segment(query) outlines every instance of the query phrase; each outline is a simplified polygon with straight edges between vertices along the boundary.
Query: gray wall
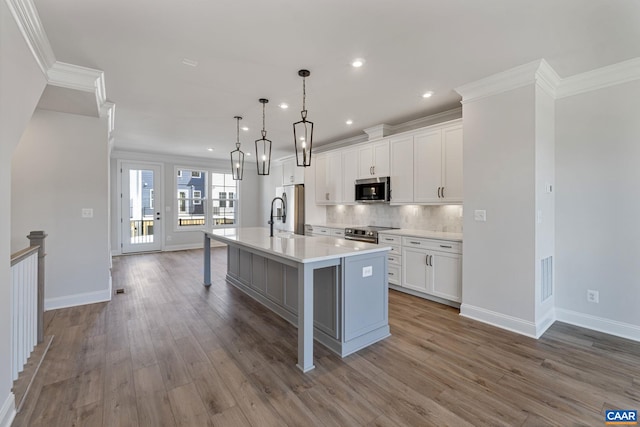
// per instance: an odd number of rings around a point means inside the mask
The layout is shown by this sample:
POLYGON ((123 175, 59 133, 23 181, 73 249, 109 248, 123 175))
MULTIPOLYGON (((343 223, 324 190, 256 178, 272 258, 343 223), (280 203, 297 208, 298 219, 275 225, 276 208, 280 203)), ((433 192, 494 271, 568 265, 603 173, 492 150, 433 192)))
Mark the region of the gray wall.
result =
POLYGON ((580 314, 574 320, 588 322, 588 316, 640 326, 640 262, 637 258, 640 254, 640 81, 636 81, 590 92, 556 101, 556 243, 557 263, 556 276, 557 290, 556 303, 561 318, 560 309, 580 314), (600 304, 587 303, 586 294, 588 289, 599 290, 600 304))
POLYGON ((28 245, 26 236, 30 230, 44 230, 48 233, 47 244, 47 263, 45 293, 45 308, 55 308, 110 299, 110 257, 108 243, 108 148, 107 119, 37 109, 34 114, 14 154, 12 161, 12 251, 28 245), (93 208, 93 218, 81 218, 82 208, 93 208))
MULTIPOLYGON (((0 244, 0 285, 0 408, 13 409, 13 400, 11 374, 10 332, 11 319, 10 293, 11 273, 9 261, 11 252, 10 246, 11 236, 11 160, 13 153, 46 85, 46 79, 37 64, 10 14, 6 2, 2 1, 0 5, 0 50, 2 57, 0 64, 0 124, 0 201, 0 244)), ((0 412, 0 424, 6 421, 0 412)))
POLYGON ((463 300, 462 313, 466 305, 527 322, 534 322, 535 198, 535 91, 533 85, 524 87, 468 103, 463 105, 464 147, 464 183, 463 300), (474 211, 478 209, 486 210, 486 222, 474 221, 474 211))

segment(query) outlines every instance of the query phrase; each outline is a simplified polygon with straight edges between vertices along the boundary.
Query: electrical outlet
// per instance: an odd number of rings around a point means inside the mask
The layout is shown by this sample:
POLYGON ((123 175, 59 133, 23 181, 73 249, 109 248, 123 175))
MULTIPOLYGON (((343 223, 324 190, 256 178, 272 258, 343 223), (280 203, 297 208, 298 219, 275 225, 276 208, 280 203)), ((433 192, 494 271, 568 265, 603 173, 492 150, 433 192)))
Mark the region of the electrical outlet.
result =
POLYGON ((172 241, 172 236, 168 235, 170 236, 166 236, 166 241, 172 241))
POLYGON ((372 276, 372 266, 367 266, 362 268, 362 277, 367 277, 372 276))
POLYGON ((587 290, 587 301, 591 303, 599 303, 599 292, 595 290, 587 290))
POLYGON ((475 210, 474 213, 474 220, 476 221, 485 222, 486 220, 486 210, 475 210))
POLYGON ((82 218, 93 218, 93 209, 91 208, 82 208, 81 214, 82 218))

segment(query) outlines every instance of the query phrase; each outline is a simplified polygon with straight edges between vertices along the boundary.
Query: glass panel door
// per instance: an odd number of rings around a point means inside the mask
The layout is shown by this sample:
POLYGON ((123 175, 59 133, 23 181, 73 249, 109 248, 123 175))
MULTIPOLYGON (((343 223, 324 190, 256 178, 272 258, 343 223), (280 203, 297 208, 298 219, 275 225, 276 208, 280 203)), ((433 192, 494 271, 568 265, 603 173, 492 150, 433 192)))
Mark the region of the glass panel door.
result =
POLYGON ((162 212, 160 181, 160 167, 156 165, 138 165, 130 163, 123 163, 121 170, 121 184, 122 210, 121 214, 122 242, 122 253, 162 250, 162 229, 160 221, 162 212))

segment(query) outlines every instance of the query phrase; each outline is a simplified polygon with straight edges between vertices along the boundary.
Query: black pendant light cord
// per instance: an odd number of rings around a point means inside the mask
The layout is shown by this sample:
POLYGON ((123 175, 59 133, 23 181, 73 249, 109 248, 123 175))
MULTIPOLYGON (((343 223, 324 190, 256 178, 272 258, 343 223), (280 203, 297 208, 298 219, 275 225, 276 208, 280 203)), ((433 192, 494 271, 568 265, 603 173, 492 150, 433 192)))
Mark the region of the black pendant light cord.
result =
POLYGON ((306 119, 307 114, 306 105, 306 76, 303 75, 303 107, 301 113, 301 115, 304 122, 306 119))
POLYGON ((240 117, 236 117, 237 123, 237 137, 236 148, 240 149, 239 134, 239 122, 241 118, 240 117))
POLYGON ((262 138, 265 139, 267 133, 265 129, 265 108, 266 102, 264 102, 262 103, 263 107, 263 116, 262 114, 263 122, 263 126, 261 134, 262 134, 262 138))

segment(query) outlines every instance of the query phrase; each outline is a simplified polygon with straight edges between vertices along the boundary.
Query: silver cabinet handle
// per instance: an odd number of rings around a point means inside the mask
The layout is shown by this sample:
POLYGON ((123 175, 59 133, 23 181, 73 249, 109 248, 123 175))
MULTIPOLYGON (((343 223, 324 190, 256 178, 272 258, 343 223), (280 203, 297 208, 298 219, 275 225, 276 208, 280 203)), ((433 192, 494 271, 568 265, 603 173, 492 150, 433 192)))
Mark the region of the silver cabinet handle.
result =
POLYGON ((388 241, 394 241, 394 239, 390 238, 386 238, 383 240, 388 241))
POLYGON ((390 272, 388 274, 389 276, 393 276, 395 274, 390 272))
POLYGON ((376 165, 372 166, 373 173, 371 174, 375 175, 375 166, 376 165))
POLYGON ((408 242, 411 244, 421 245, 420 244, 420 242, 412 241, 408 242))
POLYGON ((445 187, 442 187, 441 194, 442 194, 442 198, 445 198, 445 192, 444 194, 445 187))
POLYGON ((429 265, 429 255, 426 255, 426 259, 425 262, 428 267, 429 265))
POLYGON ((450 245, 440 245, 441 248, 452 248, 452 246, 450 245))
POLYGON ((440 198, 442 197, 441 192, 442 187, 438 187, 438 197, 440 198))
POLYGON ((429 266, 433 266, 433 262, 432 264, 433 259, 433 255, 429 255, 429 266))

